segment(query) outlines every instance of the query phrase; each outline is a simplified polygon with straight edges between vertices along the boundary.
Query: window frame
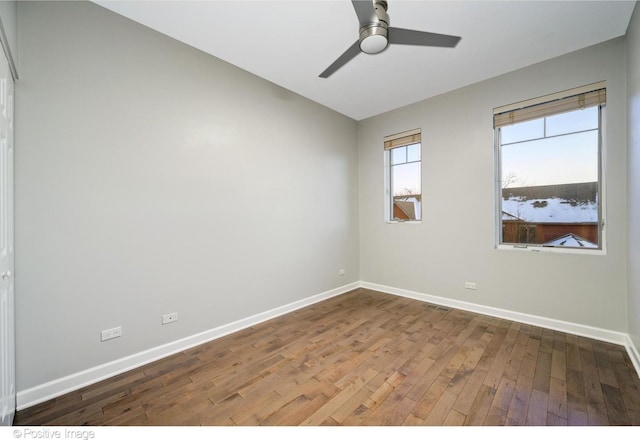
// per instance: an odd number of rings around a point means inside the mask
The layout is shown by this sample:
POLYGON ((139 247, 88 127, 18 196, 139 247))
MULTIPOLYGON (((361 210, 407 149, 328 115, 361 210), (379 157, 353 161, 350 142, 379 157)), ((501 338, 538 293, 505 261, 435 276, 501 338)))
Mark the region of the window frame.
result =
POLYGON ((385 190, 384 211, 384 219, 386 223, 393 224, 400 223, 405 224, 421 224, 423 211, 422 207, 423 203, 423 190, 422 186, 423 180, 422 176, 423 172, 422 164, 423 156, 421 129, 414 129, 384 137, 384 186, 385 190), (392 193, 393 185, 393 176, 392 151, 398 148, 407 148, 407 160, 408 158, 408 147, 414 145, 419 145, 420 159, 416 161, 408 161, 402 164, 418 163, 420 171, 419 193, 420 199, 420 214, 419 219, 412 219, 406 220, 394 218, 393 213, 394 197, 392 193))
MULTIPOLYGON (((597 223, 598 243, 599 248, 586 248, 555 246, 531 243, 503 243, 503 236, 504 228, 502 208, 503 195, 502 180, 502 148, 500 136, 500 127, 494 127, 495 193, 495 225, 494 236, 495 249, 502 250, 561 253, 570 253, 586 255, 606 255, 606 186, 605 169, 606 147, 606 113, 607 104, 606 102, 588 106, 598 108, 598 192, 598 219, 597 223)), ((602 89, 607 90, 605 81, 545 96, 494 109, 494 119, 497 114, 502 114, 514 109, 530 106, 543 105, 552 101, 570 97, 578 94, 602 89)), ((551 114, 530 119, 534 120, 553 115, 551 114)))

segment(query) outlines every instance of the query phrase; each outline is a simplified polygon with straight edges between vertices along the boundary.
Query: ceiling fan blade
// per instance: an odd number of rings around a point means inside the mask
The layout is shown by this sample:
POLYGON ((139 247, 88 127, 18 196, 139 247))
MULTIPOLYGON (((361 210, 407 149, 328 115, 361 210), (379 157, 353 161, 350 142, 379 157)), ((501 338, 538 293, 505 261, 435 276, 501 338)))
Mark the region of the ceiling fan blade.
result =
POLYGON ((352 3, 360 24, 360 27, 363 27, 379 21, 375 11, 374 5, 372 0, 352 0, 352 3))
POLYGON ((388 28, 388 38, 390 44, 429 46, 444 47, 455 47, 462 37, 413 30, 391 27, 388 28))
POLYGON ((356 41, 353 45, 348 48, 343 54, 326 69, 318 76, 322 78, 327 78, 344 65, 360 53, 359 41, 356 41))

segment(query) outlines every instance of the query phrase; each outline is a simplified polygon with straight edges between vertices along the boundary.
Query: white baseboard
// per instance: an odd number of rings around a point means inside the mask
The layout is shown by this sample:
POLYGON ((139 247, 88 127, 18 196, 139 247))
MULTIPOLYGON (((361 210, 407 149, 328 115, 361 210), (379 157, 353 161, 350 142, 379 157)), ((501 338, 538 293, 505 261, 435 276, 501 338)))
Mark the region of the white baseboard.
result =
POLYGON ((355 282, 264 312, 166 344, 79 372, 21 391, 17 392, 17 409, 21 410, 46 401, 67 393, 106 379, 196 346, 244 329, 285 314, 358 288, 361 283, 355 282))
POLYGON ((435 304, 514 321, 589 338, 624 346, 635 368, 636 372, 640 378, 640 355, 628 334, 595 327, 512 311, 426 294, 391 287, 367 282, 361 282, 360 287, 381 292, 423 301, 435 304))
POLYGON ((631 361, 633 364, 640 378, 640 353, 630 337, 627 335, 627 342, 625 345, 626 348, 631 361))
POLYGON ((625 346, 628 354, 640 377, 640 354, 628 334, 584 325, 476 304, 367 282, 359 281, 319 294, 188 337, 79 372, 18 392, 17 397, 17 409, 21 410, 89 385, 196 346, 244 329, 268 320, 361 287, 368 289, 449 307, 560 331, 625 346))
POLYGON ((594 339, 626 346, 629 339, 627 334, 599 328, 533 315, 456 300, 432 295, 415 292, 367 282, 361 282, 360 286, 367 289, 378 291, 449 307, 500 318, 563 332, 594 339))

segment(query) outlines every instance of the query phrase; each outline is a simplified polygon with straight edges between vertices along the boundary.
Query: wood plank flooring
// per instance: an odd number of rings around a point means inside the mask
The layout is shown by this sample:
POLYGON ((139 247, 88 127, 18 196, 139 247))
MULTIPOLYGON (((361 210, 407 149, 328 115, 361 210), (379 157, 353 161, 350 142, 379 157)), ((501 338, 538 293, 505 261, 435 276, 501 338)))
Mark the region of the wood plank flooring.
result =
POLYGON ((16 413, 16 425, 281 425, 458 425, 640 425, 640 381, 623 347, 559 332, 362 289, 356 290, 255 326, 16 413))

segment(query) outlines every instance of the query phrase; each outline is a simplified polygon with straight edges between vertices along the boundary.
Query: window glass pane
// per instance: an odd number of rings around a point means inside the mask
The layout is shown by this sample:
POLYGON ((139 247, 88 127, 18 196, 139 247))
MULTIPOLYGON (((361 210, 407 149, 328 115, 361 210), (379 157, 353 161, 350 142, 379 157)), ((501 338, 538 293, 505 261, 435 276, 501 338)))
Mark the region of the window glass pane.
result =
POLYGON ((420 187, 421 175, 421 162, 415 162, 393 166, 392 169, 392 188, 391 188, 393 196, 419 195, 421 191, 420 187))
POLYGON ((398 147, 391 150, 390 149, 391 157, 391 164, 393 165, 403 163, 407 162, 406 161, 406 154, 407 148, 405 147, 398 147))
POLYGON ((391 201, 391 206, 392 210, 391 219, 396 221, 421 220, 421 162, 412 162, 391 167, 391 179, 392 185, 391 192, 392 196, 391 201))
POLYGON ((417 143, 395 148, 388 151, 389 165, 388 171, 390 179, 389 197, 388 201, 390 209, 390 214, 389 219, 395 221, 421 221, 421 144, 417 143))
POLYGON ((408 162, 412 162, 419 161, 421 158, 420 149, 421 151, 420 144, 413 144, 415 145, 411 145, 407 146, 407 160, 408 162))
POLYGON ((525 244, 581 248, 599 248, 599 147, 598 130, 594 130, 501 146, 502 188, 501 209, 502 243, 525 244))
POLYGON ((583 182, 593 182, 598 180, 598 131, 590 131, 568 135, 519 143, 502 147, 502 176, 503 186, 511 187, 520 186, 534 186, 583 182))
POLYGON ((573 111, 552 116, 546 118, 546 124, 547 136, 552 136, 580 131, 590 130, 598 128, 598 107, 591 107, 586 109, 573 111))
POLYGON ((528 121, 506 126, 500 128, 500 138, 502 144, 506 144, 544 137, 544 118, 536 119, 537 120, 528 121))

